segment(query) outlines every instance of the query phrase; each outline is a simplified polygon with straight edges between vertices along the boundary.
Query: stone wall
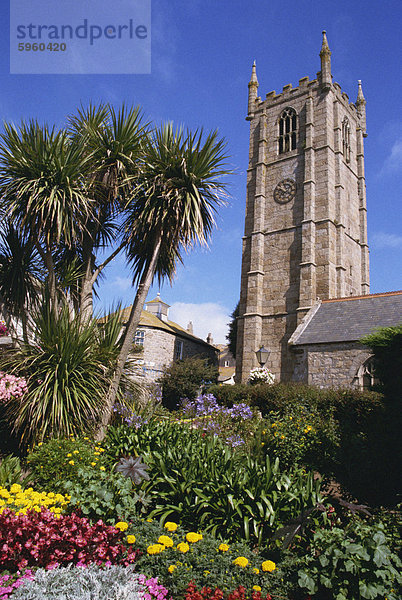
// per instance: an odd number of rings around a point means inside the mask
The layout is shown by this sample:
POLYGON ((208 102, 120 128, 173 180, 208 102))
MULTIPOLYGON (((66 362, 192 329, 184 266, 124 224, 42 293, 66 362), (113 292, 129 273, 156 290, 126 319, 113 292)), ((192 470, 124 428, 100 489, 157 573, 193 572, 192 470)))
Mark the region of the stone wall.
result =
POLYGON ((291 349, 295 360, 293 380, 302 383, 306 383, 320 387, 352 387, 359 388, 360 384, 357 375, 360 367, 372 354, 369 349, 356 342, 346 342, 342 343, 316 344, 301 346, 296 346, 291 349))
POLYGON ((147 327, 143 326, 139 328, 145 331, 144 343, 142 356, 137 359, 138 366, 147 379, 154 381, 162 375, 165 367, 170 366, 174 359, 176 342, 183 341, 182 359, 199 355, 206 356, 217 365, 217 352, 213 347, 194 340, 176 335, 162 329, 147 327))

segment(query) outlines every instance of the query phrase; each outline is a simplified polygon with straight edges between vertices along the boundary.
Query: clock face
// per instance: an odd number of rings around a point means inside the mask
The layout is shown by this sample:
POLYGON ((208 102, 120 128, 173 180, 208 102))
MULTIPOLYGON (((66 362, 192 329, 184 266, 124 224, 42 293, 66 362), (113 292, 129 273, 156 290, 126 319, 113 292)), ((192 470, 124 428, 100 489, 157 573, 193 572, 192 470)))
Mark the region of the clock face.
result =
POLYGON ((273 196, 275 201, 280 204, 284 204, 289 202, 294 199, 296 191, 296 184, 294 180, 290 179, 284 179, 278 183, 274 191, 273 196))

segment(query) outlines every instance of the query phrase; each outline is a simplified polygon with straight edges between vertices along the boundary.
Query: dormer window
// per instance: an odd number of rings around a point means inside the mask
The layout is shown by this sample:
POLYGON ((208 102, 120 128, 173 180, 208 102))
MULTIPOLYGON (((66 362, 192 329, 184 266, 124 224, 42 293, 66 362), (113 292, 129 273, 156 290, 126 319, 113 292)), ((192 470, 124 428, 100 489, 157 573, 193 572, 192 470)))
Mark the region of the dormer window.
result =
POLYGON ((350 161, 350 128, 348 119, 345 117, 342 124, 342 145, 343 155, 346 162, 349 163, 350 161))
POLYGON ((279 154, 285 153, 290 151, 296 149, 296 140, 297 122, 297 118, 296 111, 292 108, 286 108, 282 113, 279 119, 279 129, 278 148, 279 154))

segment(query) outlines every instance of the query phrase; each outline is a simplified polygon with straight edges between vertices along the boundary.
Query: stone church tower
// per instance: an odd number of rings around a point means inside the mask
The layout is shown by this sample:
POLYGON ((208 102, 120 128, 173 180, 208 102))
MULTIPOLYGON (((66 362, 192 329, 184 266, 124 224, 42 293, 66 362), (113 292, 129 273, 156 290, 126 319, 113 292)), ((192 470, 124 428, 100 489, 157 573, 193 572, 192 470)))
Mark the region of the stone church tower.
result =
POLYGON ((282 93, 269 92, 264 100, 257 96, 258 82, 254 63, 249 87, 247 119, 250 123, 250 140, 246 211, 242 263, 240 311, 238 327, 236 381, 246 381, 250 370, 258 365, 256 352, 262 345, 270 351, 266 366, 274 372, 277 380, 288 381, 293 379, 295 357, 288 345, 289 338, 316 300, 369 294, 369 272, 363 139, 366 135, 365 101, 359 80, 356 103, 352 104, 339 85, 331 80, 331 51, 324 31, 321 52, 321 70, 313 81, 304 76, 295 89, 289 84, 284 86, 282 93))

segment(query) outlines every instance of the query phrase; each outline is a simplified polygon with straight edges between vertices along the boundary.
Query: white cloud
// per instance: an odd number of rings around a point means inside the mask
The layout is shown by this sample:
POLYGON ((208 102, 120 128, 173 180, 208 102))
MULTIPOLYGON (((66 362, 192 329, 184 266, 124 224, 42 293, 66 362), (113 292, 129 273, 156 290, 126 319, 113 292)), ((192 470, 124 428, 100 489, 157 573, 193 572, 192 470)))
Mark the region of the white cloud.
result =
POLYGON ((373 234, 370 246, 377 249, 391 248, 395 248, 402 247, 402 236, 397 234, 382 232, 378 232, 373 234))
POLYGON ((109 284, 112 288, 112 289, 116 288, 120 291, 127 291, 132 285, 132 277, 124 277, 116 276, 109 284))
POLYGON ((402 168, 402 139, 394 142, 390 154, 385 161, 382 169, 381 174, 389 173, 389 172, 398 170, 402 168))
POLYGON ((169 311, 169 319, 186 328, 190 320, 193 322, 193 334, 205 340, 208 334, 211 333, 213 338, 214 343, 226 343, 226 336, 228 329, 227 324, 230 320, 229 312, 227 308, 217 303, 188 303, 178 302, 173 303, 169 311))

